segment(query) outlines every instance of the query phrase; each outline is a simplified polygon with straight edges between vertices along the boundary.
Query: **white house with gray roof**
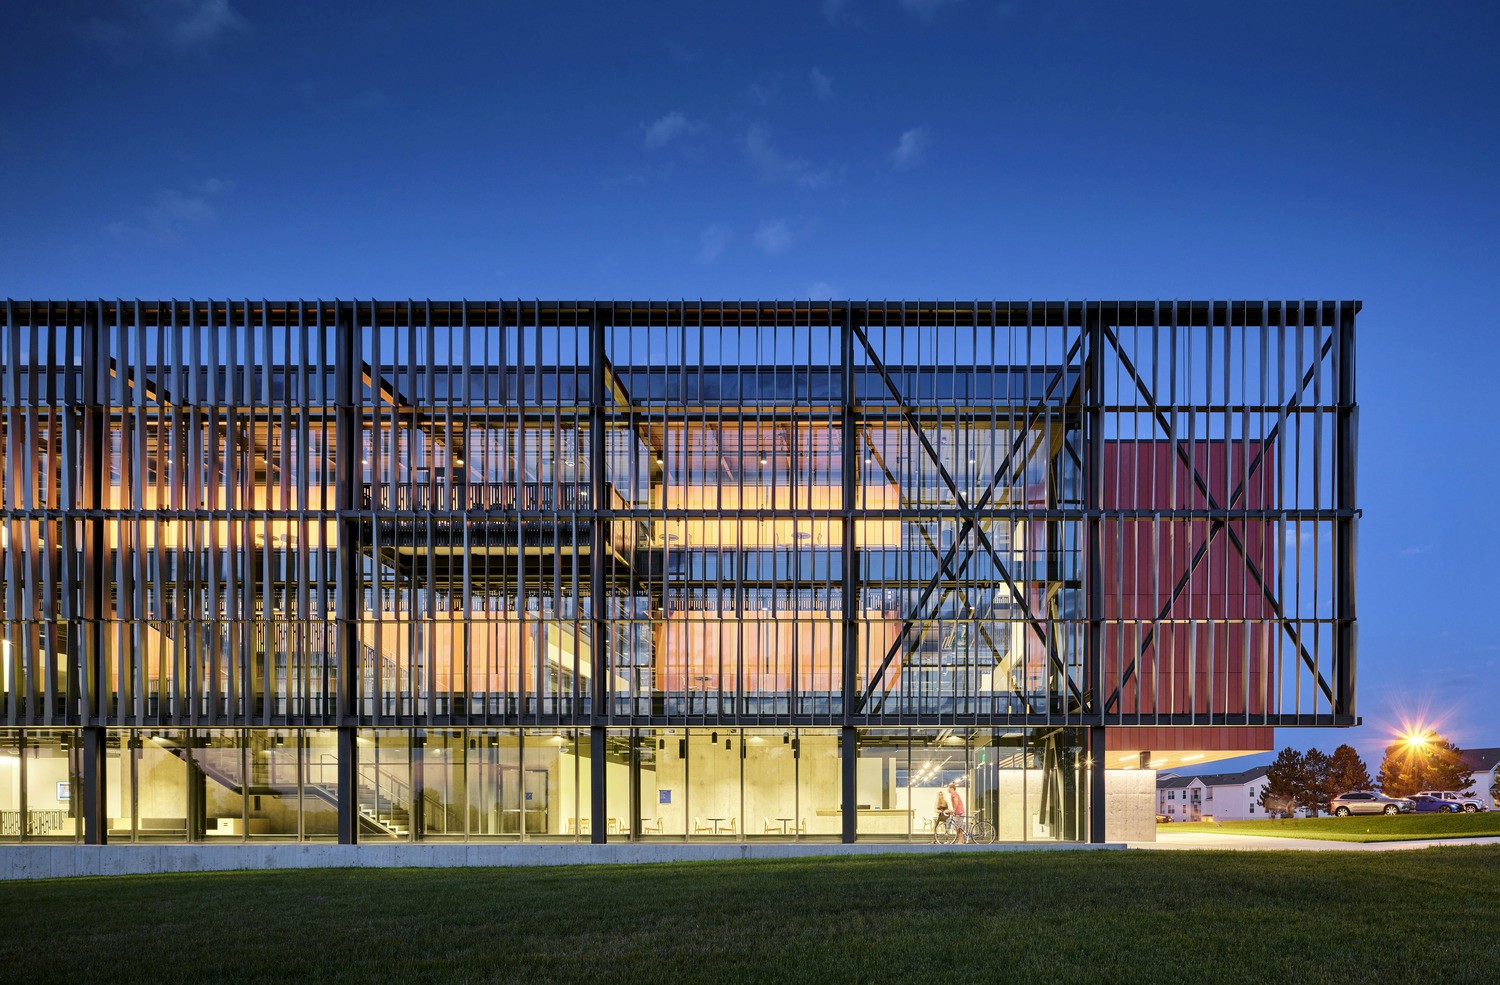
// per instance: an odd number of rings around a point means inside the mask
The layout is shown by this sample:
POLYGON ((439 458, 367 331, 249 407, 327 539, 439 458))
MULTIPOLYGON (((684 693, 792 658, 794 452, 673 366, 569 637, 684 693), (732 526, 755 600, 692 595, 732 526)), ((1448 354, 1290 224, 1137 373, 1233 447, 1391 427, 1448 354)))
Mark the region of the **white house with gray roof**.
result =
POLYGON ((1220 821, 1257 819, 1267 816, 1258 801, 1267 781, 1268 766, 1260 766, 1237 773, 1182 776, 1172 773, 1159 774, 1157 781, 1157 813, 1173 821, 1197 821, 1209 818, 1220 821))
POLYGON ((1479 749, 1464 750, 1460 757, 1466 766, 1473 771, 1473 781, 1470 787, 1465 791, 1466 795, 1477 797, 1488 810, 1495 810, 1499 804, 1493 792, 1500 772, 1500 748, 1485 748, 1479 749))

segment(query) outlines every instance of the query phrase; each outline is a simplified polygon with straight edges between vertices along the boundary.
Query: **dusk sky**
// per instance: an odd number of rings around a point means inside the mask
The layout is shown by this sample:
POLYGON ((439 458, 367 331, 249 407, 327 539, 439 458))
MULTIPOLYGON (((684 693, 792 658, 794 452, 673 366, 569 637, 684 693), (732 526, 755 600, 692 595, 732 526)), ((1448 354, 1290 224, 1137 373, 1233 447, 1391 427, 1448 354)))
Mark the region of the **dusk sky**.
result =
POLYGON ((210 297, 1098 299, 1357 298, 1365 302, 1358 326, 1360 419, 1359 730, 1278 733, 1279 745, 1357 745, 1374 771, 1390 730, 1404 719, 1433 723, 1463 747, 1500 746, 1496 387, 1487 368, 1500 365, 1500 118, 1500 4, 1476 3, 1275 3, 887 0, 731 3, 365 3, 346 16, 329 5, 231 0, 59 0, 10 10, 0 71, 0 295, 16 298, 210 297))

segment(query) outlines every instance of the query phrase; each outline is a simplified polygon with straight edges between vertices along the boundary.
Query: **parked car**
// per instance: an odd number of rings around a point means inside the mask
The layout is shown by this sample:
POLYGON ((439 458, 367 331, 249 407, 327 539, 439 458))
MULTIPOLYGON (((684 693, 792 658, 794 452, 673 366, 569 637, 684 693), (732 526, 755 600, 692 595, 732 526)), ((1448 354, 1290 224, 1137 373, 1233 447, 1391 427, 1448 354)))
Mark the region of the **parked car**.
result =
POLYGON ((1429 796, 1437 798, 1454 805, 1456 810, 1461 810, 1468 813, 1473 813, 1485 810, 1484 803, 1473 797, 1469 797, 1454 791, 1422 791, 1417 796, 1429 796))
POLYGON ((1330 803, 1330 810, 1336 816, 1349 816, 1353 814, 1385 814, 1412 813, 1415 808, 1411 800, 1400 798, 1394 798, 1372 791, 1358 791, 1342 794, 1333 798, 1330 803))
POLYGON ((1166 814, 1158 813, 1155 815, 1156 819, 1156 823, 1160 824, 1165 823, 1170 823, 1174 820, 1172 816, 1166 814))
POLYGON ((1413 802, 1415 813, 1459 813, 1462 809, 1459 804, 1451 802, 1443 798, 1426 793, 1420 793, 1407 798, 1413 802))

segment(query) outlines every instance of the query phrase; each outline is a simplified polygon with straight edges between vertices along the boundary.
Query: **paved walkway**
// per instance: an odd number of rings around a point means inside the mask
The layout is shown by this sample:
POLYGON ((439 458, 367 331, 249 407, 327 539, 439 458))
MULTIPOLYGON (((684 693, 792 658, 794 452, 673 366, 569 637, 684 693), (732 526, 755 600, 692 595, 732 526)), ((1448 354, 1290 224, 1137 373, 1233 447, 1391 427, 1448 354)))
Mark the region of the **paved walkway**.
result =
POLYGON ((1350 851, 1375 852, 1472 845, 1487 845, 1500 844, 1500 837, 1451 838, 1364 843, 1326 840, 1227 834, 1208 832, 1169 832, 1158 830, 1157 842, 1132 842, 1127 846, 1132 849, 1156 850, 1305 851, 1350 851))

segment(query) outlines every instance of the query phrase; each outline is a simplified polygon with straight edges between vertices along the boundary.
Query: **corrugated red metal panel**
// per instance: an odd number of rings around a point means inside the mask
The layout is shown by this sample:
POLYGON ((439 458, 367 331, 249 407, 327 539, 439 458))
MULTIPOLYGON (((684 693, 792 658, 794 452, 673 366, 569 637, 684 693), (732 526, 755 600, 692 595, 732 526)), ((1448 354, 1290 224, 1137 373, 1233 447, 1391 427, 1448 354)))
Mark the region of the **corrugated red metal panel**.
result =
POLYGON ((1203 727, 1107 727, 1106 732, 1106 751, 1137 750, 1155 752, 1190 750, 1207 750, 1255 752, 1274 748, 1274 729, 1270 727, 1207 726, 1203 727))
MULTIPOLYGON (((1245 561, 1247 556, 1262 573, 1274 572, 1276 552, 1274 521, 1230 518, 1217 531, 1208 519, 1139 518, 1103 520, 1105 589, 1104 670, 1106 694, 1120 687, 1119 711, 1127 714, 1274 713, 1271 610, 1245 561), (1244 547, 1243 552, 1231 542, 1231 531, 1244 547)), ((1233 511, 1272 509, 1277 499, 1272 454, 1261 454, 1258 442, 1200 441, 1187 445, 1155 441, 1109 441, 1105 448, 1105 510, 1201 510, 1216 507, 1233 511)))

